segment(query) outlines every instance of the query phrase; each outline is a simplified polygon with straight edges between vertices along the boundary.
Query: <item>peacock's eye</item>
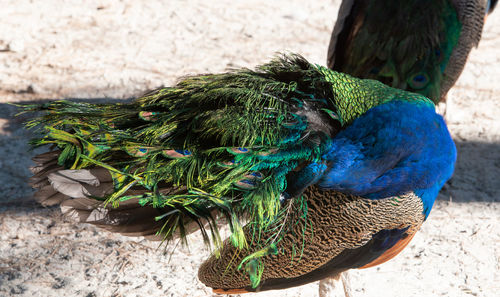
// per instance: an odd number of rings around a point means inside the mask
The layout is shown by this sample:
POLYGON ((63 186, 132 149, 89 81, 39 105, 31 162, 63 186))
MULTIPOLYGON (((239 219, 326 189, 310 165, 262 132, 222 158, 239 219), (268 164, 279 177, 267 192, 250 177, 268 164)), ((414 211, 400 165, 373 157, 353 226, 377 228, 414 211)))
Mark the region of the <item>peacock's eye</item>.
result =
POLYGON ((418 90, 421 89, 425 88, 428 85, 429 81, 429 76, 424 73, 417 73, 409 78, 409 80, 407 81, 411 88, 418 90))

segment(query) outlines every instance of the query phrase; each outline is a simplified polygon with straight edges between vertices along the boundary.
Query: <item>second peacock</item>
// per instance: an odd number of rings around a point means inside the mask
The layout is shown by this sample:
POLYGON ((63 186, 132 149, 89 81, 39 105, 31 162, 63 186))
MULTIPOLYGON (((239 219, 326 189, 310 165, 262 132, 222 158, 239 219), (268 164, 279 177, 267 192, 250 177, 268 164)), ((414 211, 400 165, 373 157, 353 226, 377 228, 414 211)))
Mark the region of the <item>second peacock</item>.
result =
POLYGON ((328 50, 328 66, 332 69, 350 74, 356 77, 376 79, 390 86, 422 94, 437 103, 446 99, 446 94, 455 83, 463 70, 469 54, 473 47, 478 45, 482 34, 484 19, 494 10, 497 1, 483 0, 418 0, 398 1, 376 0, 371 1, 359 0, 343 0, 331 38, 328 50))

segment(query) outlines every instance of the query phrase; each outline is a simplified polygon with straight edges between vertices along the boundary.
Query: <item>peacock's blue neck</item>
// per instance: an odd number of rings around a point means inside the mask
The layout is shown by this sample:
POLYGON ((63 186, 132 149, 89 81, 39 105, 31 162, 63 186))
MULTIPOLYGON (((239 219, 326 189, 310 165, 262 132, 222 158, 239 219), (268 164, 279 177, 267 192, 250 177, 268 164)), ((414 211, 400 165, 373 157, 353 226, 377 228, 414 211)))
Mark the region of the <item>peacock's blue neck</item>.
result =
POLYGON ((438 195, 439 192, 443 186, 445 182, 436 182, 432 187, 424 189, 419 189, 414 191, 415 194, 422 200, 423 204, 423 212, 426 220, 428 216, 438 195))
POLYGON ((444 184, 452 175, 456 158, 456 149, 442 117, 435 113, 435 109, 427 104, 396 100, 373 108, 357 119, 349 126, 334 137, 328 151, 322 156, 327 162, 328 168, 320 181, 321 187, 357 195, 371 199, 379 199, 399 195, 413 191, 421 198, 424 204, 424 212, 427 216, 439 191, 444 184))

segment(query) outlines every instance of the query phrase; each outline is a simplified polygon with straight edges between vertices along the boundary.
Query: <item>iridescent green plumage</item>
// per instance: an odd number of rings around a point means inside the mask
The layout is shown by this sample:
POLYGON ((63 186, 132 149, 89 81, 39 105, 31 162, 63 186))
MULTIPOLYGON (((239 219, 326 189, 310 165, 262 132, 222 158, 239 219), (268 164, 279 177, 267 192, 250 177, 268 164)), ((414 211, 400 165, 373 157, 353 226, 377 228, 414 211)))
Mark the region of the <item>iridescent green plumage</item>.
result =
MULTIPOLYGON (((141 235, 152 235, 147 226, 158 226, 150 220, 142 229, 140 222, 134 222, 134 232, 119 224, 122 218, 135 215, 125 208, 138 203, 161 225, 155 232, 167 241, 177 234, 183 237, 192 229, 187 225, 194 222, 198 224, 206 240, 221 246, 217 223, 218 214, 224 214, 231 225, 233 246, 244 248, 251 244, 256 251, 242 260, 240 268, 244 266, 250 273, 253 287, 258 285, 263 266, 261 258, 277 252, 276 246, 288 232, 283 227, 291 207, 303 218, 307 218, 307 203, 303 200, 302 191, 313 182, 307 174, 302 179, 301 172, 317 161, 319 169, 325 167, 323 156, 334 135, 372 108, 393 100, 413 102, 432 106, 432 102, 423 96, 393 89, 373 80, 361 80, 311 64, 299 56, 282 56, 252 71, 245 69, 222 74, 187 77, 174 87, 155 90, 130 103, 112 104, 95 104, 80 102, 61 101, 23 107, 25 111, 45 111, 43 115, 28 123, 28 127, 38 126, 46 136, 32 141, 35 146, 54 144, 57 152, 42 160, 33 182, 42 190, 51 191, 52 187, 68 197, 59 202, 63 208, 73 210, 80 220, 97 224, 113 230, 141 235), (103 190, 101 195, 91 194, 103 180, 109 181, 109 189, 103 190), (249 221, 251 238, 245 235, 240 222, 243 217, 249 221), (282 207, 284 200, 291 200, 286 209, 282 207), (114 206, 118 215, 110 219, 114 206), (92 179, 97 173, 105 179, 92 179), (77 193, 79 199, 71 200, 73 193, 77 193), (285 189, 289 192, 290 197, 284 197, 285 189), (294 187, 287 187, 292 178, 294 187), (77 177, 76 171, 86 178, 77 177), (211 239, 205 229, 210 229, 211 239), (51 160, 55 155, 57 162, 51 160)), ((302 243, 297 241, 295 249, 299 258, 302 243)), ((41 202, 49 198, 40 194, 41 202)))

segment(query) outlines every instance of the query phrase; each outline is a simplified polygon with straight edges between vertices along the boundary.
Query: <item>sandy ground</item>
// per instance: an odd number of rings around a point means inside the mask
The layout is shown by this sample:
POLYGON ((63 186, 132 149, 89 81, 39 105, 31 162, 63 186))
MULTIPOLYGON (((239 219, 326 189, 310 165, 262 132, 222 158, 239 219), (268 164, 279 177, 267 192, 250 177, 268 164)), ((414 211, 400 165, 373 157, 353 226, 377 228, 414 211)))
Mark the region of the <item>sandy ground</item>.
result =
MULTIPOLYGON (((21 127, 22 118, 13 118, 16 109, 4 103, 35 101, 62 98, 102 98, 122 100, 159 86, 173 84, 181 75, 221 71, 233 67, 252 67, 267 60, 277 51, 299 52, 311 61, 324 64, 329 35, 336 17, 339 1, 262 0, 242 1, 221 0, 215 1, 190 0, 150 1, 26 1, 0 0, 0 203, 0 296, 211 296, 212 292, 197 280, 197 267, 209 254, 198 237, 193 239, 189 249, 178 247, 170 258, 157 243, 108 233, 87 225, 75 225, 61 217, 58 208, 41 208, 31 198, 32 191, 26 183, 31 157, 37 152, 29 152, 27 142, 32 135, 21 127)), ((499 261, 500 257, 500 85, 497 80, 500 75, 500 19, 497 11, 488 21, 479 47, 472 53, 465 71, 457 85, 448 96, 447 122, 457 144, 459 156, 455 175, 442 191, 429 219, 407 249, 392 261, 375 268, 353 271, 351 275, 355 296, 497 296, 500 289, 499 261)), ((317 283, 304 286, 278 292, 266 292, 248 296, 317 296, 317 283)))

